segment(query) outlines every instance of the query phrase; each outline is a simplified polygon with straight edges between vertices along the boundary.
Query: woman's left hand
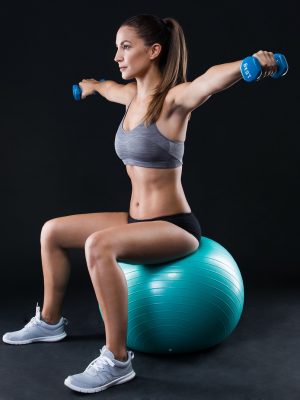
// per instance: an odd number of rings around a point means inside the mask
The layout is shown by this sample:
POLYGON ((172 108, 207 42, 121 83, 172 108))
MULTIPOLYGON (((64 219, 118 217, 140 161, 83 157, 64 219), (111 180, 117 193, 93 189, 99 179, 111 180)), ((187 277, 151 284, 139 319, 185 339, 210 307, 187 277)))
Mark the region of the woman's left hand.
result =
POLYGON ((275 60, 273 52, 264 51, 260 50, 252 55, 252 56, 257 58, 258 59, 262 69, 262 74, 260 78, 261 79, 271 75, 275 72, 276 72, 277 68, 276 60, 275 60))

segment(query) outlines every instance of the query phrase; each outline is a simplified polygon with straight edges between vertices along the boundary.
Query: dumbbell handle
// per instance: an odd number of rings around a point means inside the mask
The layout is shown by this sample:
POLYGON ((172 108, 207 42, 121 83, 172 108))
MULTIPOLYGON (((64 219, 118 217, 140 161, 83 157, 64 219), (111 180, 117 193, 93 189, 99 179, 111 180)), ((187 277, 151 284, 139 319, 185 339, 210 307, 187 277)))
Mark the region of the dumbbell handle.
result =
MULTIPOLYGON (((79 85, 77 84, 73 84, 72 89, 74 99, 78 101, 82 99, 81 98, 82 91, 79 85)), ((107 80, 102 78, 98 81, 101 82, 107 80)))
MULTIPOLYGON (((244 59, 241 63, 240 68, 243 79, 247 82, 251 82, 259 80, 262 74, 262 69, 258 59, 254 56, 249 56, 244 59)), ((275 79, 276 79, 286 74, 288 70, 288 66, 287 61, 284 55, 279 53, 275 53, 274 56, 277 66, 277 71, 270 76, 275 79)))

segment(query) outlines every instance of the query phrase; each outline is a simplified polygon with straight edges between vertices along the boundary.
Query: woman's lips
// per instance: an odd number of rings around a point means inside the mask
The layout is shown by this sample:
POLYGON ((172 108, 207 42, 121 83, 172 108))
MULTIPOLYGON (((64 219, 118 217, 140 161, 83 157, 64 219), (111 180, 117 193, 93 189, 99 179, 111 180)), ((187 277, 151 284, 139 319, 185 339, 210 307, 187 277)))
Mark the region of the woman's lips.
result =
POLYGON ((121 67, 120 70, 121 71, 127 68, 128 67, 121 67))

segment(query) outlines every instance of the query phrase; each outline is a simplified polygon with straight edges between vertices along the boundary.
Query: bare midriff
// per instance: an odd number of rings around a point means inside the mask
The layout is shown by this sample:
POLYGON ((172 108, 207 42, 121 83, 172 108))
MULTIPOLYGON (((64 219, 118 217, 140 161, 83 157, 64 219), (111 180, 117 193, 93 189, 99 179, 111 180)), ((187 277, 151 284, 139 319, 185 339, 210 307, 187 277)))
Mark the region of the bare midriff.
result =
POLYGON ((182 170, 182 166, 168 169, 146 168, 137 166, 127 165, 126 169, 132 185, 132 190, 129 211, 131 217, 137 219, 144 219, 155 218, 160 216, 191 212, 191 209, 186 199, 182 186, 181 180, 182 170))

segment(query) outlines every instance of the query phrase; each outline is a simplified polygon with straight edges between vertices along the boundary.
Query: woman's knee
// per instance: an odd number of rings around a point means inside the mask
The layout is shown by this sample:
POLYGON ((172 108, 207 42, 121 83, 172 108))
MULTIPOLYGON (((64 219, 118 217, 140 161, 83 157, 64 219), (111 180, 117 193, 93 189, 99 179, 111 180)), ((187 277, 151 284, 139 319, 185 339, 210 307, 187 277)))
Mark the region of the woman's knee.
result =
POLYGON ((41 230, 40 241, 41 245, 58 245, 59 243, 59 235, 60 227, 61 223, 59 222, 59 218, 53 218, 55 219, 48 220, 43 226, 41 230))
POLYGON ((108 234, 103 232, 95 232, 88 237, 85 242, 85 254, 90 257, 95 258, 103 257, 111 254, 112 252, 111 242, 110 242, 108 234))

